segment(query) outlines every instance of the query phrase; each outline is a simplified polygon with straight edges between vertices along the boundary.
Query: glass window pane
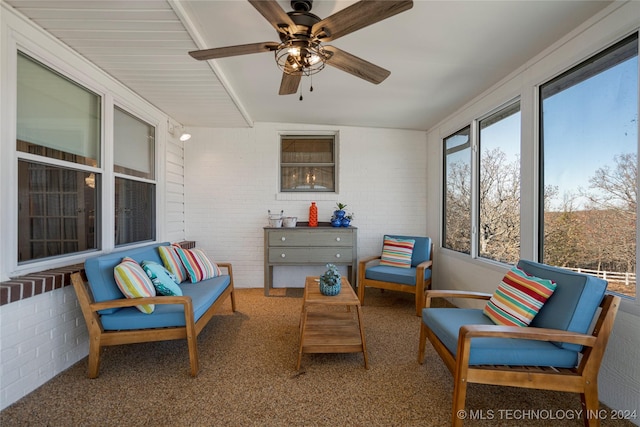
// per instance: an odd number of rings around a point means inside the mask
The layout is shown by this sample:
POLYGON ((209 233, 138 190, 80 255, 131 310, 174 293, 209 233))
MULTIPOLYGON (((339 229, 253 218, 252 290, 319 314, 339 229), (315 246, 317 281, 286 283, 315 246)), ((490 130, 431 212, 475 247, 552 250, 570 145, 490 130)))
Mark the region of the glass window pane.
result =
POLYGON ((98 200, 96 188, 96 179, 94 174, 26 161, 18 161, 19 212, 18 219, 18 246, 19 262, 29 261, 41 258, 57 256, 98 248, 96 213, 98 200))
POLYGON ((581 270, 608 279, 610 290, 635 298, 637 185, 638 106, 638 38, 635 34, 541 87, 542 189, 541 259, 546 263, 581 270))
POLYGON ((443 237, 444 247, 457 251, 469 254, 471 247, 471 162, 470 127, 466 127, 460 131, 444 139, 445 162, 444 169, 444 208, 443 237))
POLYGON ((155 240, 155 184, 140 182, 122 178, 115 178, 115 241, 116 245, 120 245, 137 242, 155 240))
POLYGON ((116 107, 114 110, 114 171, 128 175, 150 179, 154 179, 155 149, 155 127, 143 121, 116 107))
POLYGON ((41 64, 24 54, 19 52, 17 62, 17 150, 19 151, 96 167, 99 162, 101 125, 101 97, 41 64))
POLYGON ((281 136, 281 168, 280 191, 285 192, 320 192, 324 191, 332 192, 336 190, 335 140, 334 136, 281 136))
POLYGON ((518 102, 480 121, 480 132, 479 136, 480 158, 479 198, 478 249, 478 256, 515 265, 520 256, 520 106, 518 102))

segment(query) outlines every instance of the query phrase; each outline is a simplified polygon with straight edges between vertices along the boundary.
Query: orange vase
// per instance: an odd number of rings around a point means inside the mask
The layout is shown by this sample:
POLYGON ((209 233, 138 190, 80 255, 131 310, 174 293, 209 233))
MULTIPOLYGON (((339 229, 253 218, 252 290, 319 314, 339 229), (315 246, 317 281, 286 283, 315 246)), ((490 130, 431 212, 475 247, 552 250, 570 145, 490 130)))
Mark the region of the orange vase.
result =
POLYGON ((317 227, 318 225, 318 210, 315 202, 312 202, 310 207, 309 210, 309 226, 312 227, 317 227))

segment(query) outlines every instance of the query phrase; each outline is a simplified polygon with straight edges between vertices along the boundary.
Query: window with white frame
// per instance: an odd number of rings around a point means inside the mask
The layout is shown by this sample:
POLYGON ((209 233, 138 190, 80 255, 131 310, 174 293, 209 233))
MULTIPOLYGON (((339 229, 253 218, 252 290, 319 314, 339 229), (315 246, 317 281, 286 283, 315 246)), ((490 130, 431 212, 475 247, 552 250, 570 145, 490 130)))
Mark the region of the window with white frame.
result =
POLYGON ((336 192, 336 158, 335 135, 281 135, 280 162, 280 192, 336 192))
POLYGON ((520 256, 520 138, 521 129, 520 102, 515 102, 479 121, 479 133, 478 137, 479 155, 478 205, 479 214, 477 238, 478 244, 478 256, 509 264, 515 264, 520 256))
POLYGON ((454 251, 471 254, 471 207, 472 197, 471 144, 471 127, 468 126, 444 139, 444 187, 443 192, 444 196, 443 205, 443 246, 454 251))
POLYGON ((540 260, 546 263, 582 271, 607 278, 610 290, 632 298, 636 298, 636 267, 638 164, 638 34, 636 33, 541 86, 540 93, 541 181, 539 226, 540 232, 540 260))
POLYGON ((101 97, 86 88, 81 86, 25 54, 19 52, 17 56, 17 138, 16 142, 18 181, 18 263, 65 255, 99 248, 100 243, 98 203, 101 179, 99 171, 101 144, 101 97))
POLYGON ((515 101, 449 136, 444 138, 443 193, 443 247, 473 256, 511 264, 517 262, 520 254, 520 102, 515 101))
POLYGON ((114 107, 114 162, 115 184, 115 242, 116 246, 155 239, 156 221, 155 208, 156 204, 155 199, 156 186, 155 179, 155 127, 127 112, 120 108, 114 107))

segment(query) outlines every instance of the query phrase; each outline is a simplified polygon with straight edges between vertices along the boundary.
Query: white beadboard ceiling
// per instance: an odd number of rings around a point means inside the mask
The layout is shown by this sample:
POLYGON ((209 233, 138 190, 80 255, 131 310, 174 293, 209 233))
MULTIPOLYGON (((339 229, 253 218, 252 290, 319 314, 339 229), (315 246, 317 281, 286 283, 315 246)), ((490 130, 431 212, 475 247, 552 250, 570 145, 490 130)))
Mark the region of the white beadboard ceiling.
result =
MULTIPOLYGON (((305 77, 300 86, 305 100, 298 101, 299 94, 284 96, 277 95, 281 77, 271 53, 263 53, 204 62, 192 59, 186 52, 196 49, 278 40, 276 31, 246 0, 66 0, 0 0, 7 3, 176 120, 187 126, 220 127, 247 127, 256 122, 273 122, 376 127, 426 130, 520 66, 610 3, 590 0, 433 1, 417 0, 412 9, 333 41, 332 45, 390 70, 391 76, 379 85, 374 85, 330 66, 313 77, 314 92, 309 92, 311 81, 305 77)), ((351 0, 314 0, 312 12, 323 18, 355 2, 351 0)), ((285 12, 291 10, 290 1, 278 0, 285 12)))

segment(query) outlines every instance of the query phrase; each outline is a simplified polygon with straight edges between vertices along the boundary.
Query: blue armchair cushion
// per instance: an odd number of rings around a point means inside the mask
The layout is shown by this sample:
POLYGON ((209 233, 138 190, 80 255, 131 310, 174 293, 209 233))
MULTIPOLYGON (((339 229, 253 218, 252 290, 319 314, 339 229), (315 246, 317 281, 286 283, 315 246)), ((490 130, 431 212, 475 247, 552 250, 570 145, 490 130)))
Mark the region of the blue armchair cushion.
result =
MULTIPOLYGON (((416 284, 416 267, 407 268, 391 267, 387 266, 377 265, 366 269, 365 276, 368 279, 394 283, 398 283, 413 286, 416 284)), ((425 281, 431 278, 431 270, 426 268, 424 277, 425 281)))
MULTIPOLYGON (((154 313, 146 316, 136 309, 131 307, 124 308, 114 313, 100 316, 104 330, 122 330, 185 326, 184 306, 180 304, 156 304, 154 313)), ((191 297, 194 311, 194 318, 196 322, 217 299, 230 284, 230 276, 223 275, 194 284, 187 282, 180 284, 183 295, 191 297)))
POLYGON ((380 261, 380 265, 402 268, 410 268, 411 266, 412 256, 415 240, 411 239, 402 239, 385 236, 383 245, 383 249, 380 261))
POLYGON ((416 237, 412 236, 392 235, 388 235, 388 237, 399 239, 409 239, 414 240, 414 244, 411 259, 411 266, 415 267, 422 262, 431 259, 431 239, 428 237, 416 237))
MULTIPOLYGON (((571 368, 576 366, 578 358, 578 351, 565 349, 546 341, 542 341, 502 338, 473 338, 471 342, 469 365, 509 365, 532 366, 549 366, 571 368)), ((452 354, 456 357, 459 328, 464 325, 496 325, 478 309, 445 308, 427 308, 422 310, 422 320, 438 337, 452 354)))
MULTIPOLYGON (((591 324, 597 310, 605 294, 607 284, 605 280, 589 275, 525 260, 520 260, 517 267, 531 275, 551 280, 557 284, 554 292, 531 322, 530 326, 535 327, 557 329, 581 333, 588 333, 591 324)), ((575 344, 561 343, 554 343, 559 347, 580 352, 581 346, 575 344)))

